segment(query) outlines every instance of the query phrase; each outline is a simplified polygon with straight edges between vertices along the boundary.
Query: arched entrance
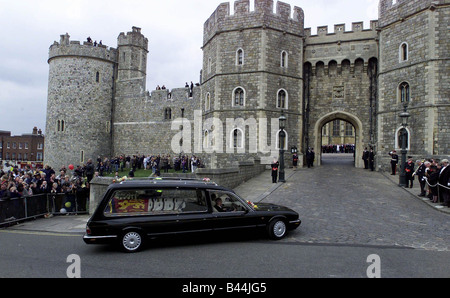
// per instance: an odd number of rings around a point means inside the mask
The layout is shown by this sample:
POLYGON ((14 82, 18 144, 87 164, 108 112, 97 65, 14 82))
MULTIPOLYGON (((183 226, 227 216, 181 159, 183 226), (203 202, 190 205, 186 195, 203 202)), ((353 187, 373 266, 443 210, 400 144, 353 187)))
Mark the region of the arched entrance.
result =
POLYGON ((335 120, 342 120, 347 122, 354 126, 355 132, 355 167, 361 168, 365 167, 362 158, 363 137, 362 132, 362 122, 355 116, 349 113, 341 111, 337 111, 330 113, 323 116, 316 122, 314 129, 314 145, 316 157, 315 159, 318 165, 321 165, 321 157, 322 153, 321 149, 322 141, 322 129, 324 125, 335 120))

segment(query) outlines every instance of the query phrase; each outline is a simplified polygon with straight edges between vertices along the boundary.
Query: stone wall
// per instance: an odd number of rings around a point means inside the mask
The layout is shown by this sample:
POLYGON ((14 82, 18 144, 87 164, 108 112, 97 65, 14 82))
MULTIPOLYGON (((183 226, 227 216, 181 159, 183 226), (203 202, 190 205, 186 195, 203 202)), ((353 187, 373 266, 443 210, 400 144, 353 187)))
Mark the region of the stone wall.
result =
POLYGON ((61 36, 60 43, 55 42, 51 47, 49 53, 49 80, 47 110, 45 148, 45 163, 59 169, 62 165, 66 166, 71 163, 75 165, 84 163, 89 158, 95 158, 99 155, 109 155, 111 151, 111 114, 115 68, 116 50, 101 46, 95 47, 87 42, 82 45, 77 41, 70 41, 70 36, 66 34, 61 36))
POLYGON ((380 12, 380 62, 378 119, 379 117, 378 144, 379 168, 388 168, 389 157, 388 152, 394 149, 400 150, 397 133, 402 126, 402 121, 398 114, 403 110, 403 105, 400 95, 399 86, 404 83, 408 83, 410 99, 408 103, 408 111, 411 115, 408 121, 408 128, 410 144, 407 154, 419 159, 434 157, 438 158, 447 157, 450 153, 449 120, 450 108, 448 101, 450 97, 449 72, 449 64, 448 21, 450 17, 450 8, 444 4, 450 1, 399 1, 394 6, 388 1, 382 1, 380 5, 384 8, 380 12), (401 49, 403 45, 407 46, 407 58, 403 59, 401 49))

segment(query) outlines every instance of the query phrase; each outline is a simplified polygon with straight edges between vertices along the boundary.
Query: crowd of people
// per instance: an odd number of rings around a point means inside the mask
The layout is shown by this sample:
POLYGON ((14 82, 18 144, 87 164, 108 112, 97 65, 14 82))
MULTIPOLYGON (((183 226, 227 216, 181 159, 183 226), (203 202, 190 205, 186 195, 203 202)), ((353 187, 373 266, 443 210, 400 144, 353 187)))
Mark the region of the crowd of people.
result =
POLYGON ((16 166, 2 166, 0 173, 1 186, 0 191, 0 200, 8 200, 16 198, 38 195, 61 195, 64 197, 65 211, 69 212, 74 211, 76 205, 77 211, 85 211, 89 196, 89 183, 79 171, 74 171, 71 175, 64 166, 57 172, 48 165, 31 169, 28 165, 23 168, 16 166))
POLYGON ((147 176, 160 176, 161 172, 166 173, 171 169, 185 173, 194 172, 198 168, 205 166, 200 159, 194 155, 190 156, 181 154, 173 157, 168 154, 164 155, 122 155, 111 158, 104 158, 98 157, 95 163, 91 158, 85 164, 76 166, 70 165, 68 167, 62 166, 58 171, 48 165, 32 168, 28 165, 22 168, 0 162, 0 200, 10 200, 16 198, 38 195, 58 195, 63 197, 62 202, 62 209, 56 211, 73 212, 86 211, 89 200, 90 188, 90 183, 93 178, 115 174, 116 179, 125 174, 121 173, 125 171, 127 176, 134 177, 134 173, 138 170, 147 170, 152 172, 147 176))
MULTIPOLYGON (((99 155, 97 159, 97 163, 95 175, 100 176, 109 175, 114 173, 118 175, 126 169, 130 169, 128 174, 132 177, 137 170, 150 170, 153 172, 148 176, 160 176, 162 172, 168 174, 169 170, 180 171, 184 173, 190 172, 194 173, 197 168, 204 168, 204 163, 195 155, 190 156, 182 154, 171 156, 170 154, 146 155, 122 155, 124 154, 111 158, 106 157, 102 159, 99 155)), ((92 160, 87 163, 93 163, 92 160)))
MULTIPOLYGON (((431 202, 441 204, 442 206, 446 206, 450 208, 450 168, 448 159, 444 159, 440 160, 432 159, 416 160, 415 163, 411 156, 409 156, 404 166, 405 171, 406 187, 413 188, 413 185, 416 175, 420 185, 421 192, 417 195, 423 197, 428 197, 431 202)), ((391 160, 391 175, 396 175, 399 158, 395 150, 389 153, 391 160)))
POLYGON ((354 153, 355 151, 355 145, 353 144, 333 144, 329 145, 323 145, 322 148, 322 153, 354 153))

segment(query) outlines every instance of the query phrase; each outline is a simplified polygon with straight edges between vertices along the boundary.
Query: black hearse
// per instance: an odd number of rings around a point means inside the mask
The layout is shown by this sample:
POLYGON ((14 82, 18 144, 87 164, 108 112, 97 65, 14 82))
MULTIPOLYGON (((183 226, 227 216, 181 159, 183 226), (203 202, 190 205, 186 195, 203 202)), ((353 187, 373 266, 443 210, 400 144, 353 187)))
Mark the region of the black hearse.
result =
POLYGON ((277 240, 283 238, 288 230, 297 228, 301 223, 298 213, 288 208, 272 204, 260 203, 256 205, 241 198, 232 190, 208 181, 192 179, 159 179, 148 179, 128 180, 110 185, 96 210, 86 225, 86 233, 83 238, 86 244, 108 243, 116 242, 127 252, 133 252, 139 250, 146 238, 167 235, 185 233, 240 229, 253 229, 262 228, 266 229, 270 238, 277 240))

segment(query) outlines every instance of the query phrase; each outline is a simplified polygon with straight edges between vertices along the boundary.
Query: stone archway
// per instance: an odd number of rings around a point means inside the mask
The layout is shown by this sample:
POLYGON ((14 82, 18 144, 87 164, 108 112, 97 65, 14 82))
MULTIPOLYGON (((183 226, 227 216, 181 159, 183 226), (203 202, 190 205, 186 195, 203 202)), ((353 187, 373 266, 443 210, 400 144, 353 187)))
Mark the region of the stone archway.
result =
POLYGON ((355 116, 349 113, 342 111, 335 111, 321 117, 316 123, 314 127, 314 145, 316 156, 315 160, 320 167, 321 163, 321 159, 322 151, 320 150, 322 141, 322 128, 325 124, 334 120, 343 120, 348 122, 352 124, 355 129, 355 167, 361 168, 365 167, 362 158, 363 144, 362 139, 363 141, 363 126, 361 121, 355 116))

